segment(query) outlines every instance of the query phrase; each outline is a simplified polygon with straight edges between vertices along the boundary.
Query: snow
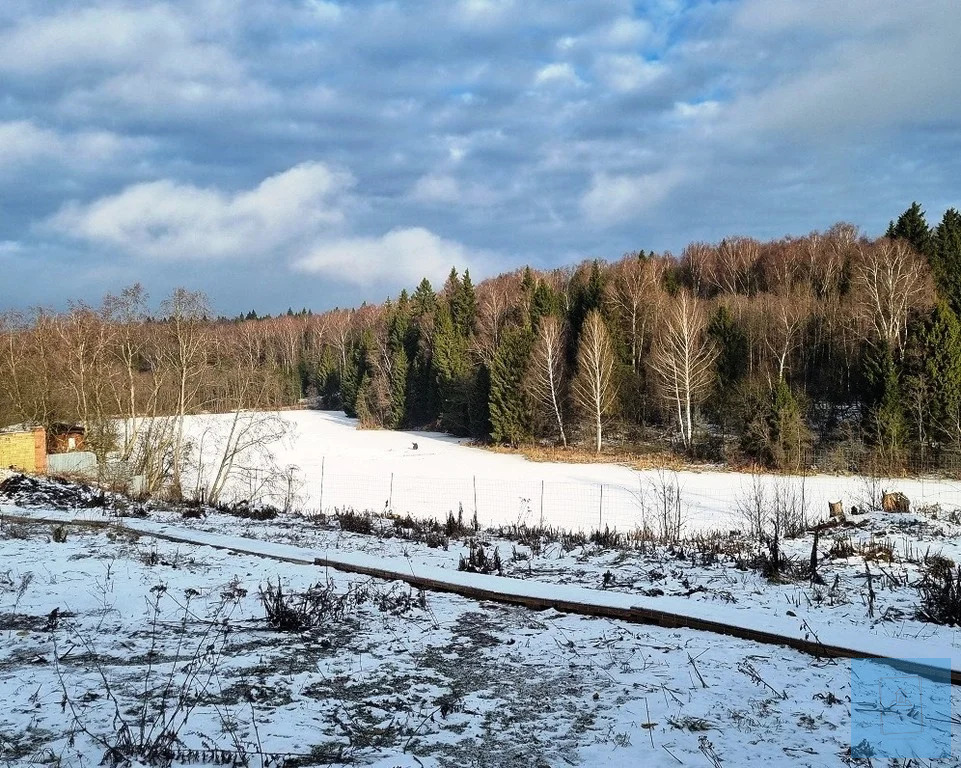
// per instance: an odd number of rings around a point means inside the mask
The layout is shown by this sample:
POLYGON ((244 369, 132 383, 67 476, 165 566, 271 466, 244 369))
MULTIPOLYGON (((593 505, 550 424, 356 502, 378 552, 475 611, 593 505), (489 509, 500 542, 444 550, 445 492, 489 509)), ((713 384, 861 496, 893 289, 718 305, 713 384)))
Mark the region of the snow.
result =
MULTIPOLYGON (((0 690, 0 753, 12 766, 59 759, 63 766, 98 765, 107 745, 115 743, 119 718, 136 725, 145 687, 156 690, 151 716, 162 710, 160 693, 169 679, 198 696, 179 733, 184 751, 177 765, 203 765, 203 755, 185 750, 211 748, 285 755, 304 764, 348 763, 377 766, 544 765, 632 766, 705 765, 714 754, 727 766, 765 760, 774 764, 833 765, 846 761, 850 734, 850 669, 847 661, 824 662, 788 649, 690 630, 662 628, 479 602, 441 593, 428 593, 424 606, 393 614, 368 601, 312 633, 274 633, 264 623, 256 588, 278 578, 292 591, 330 578, 338 590, 402 590, 406 587, 325 569, 191 544, 159 541, 118 531, 70 528, 65 542, 52 542, 50 525, 4 526, 0 537, 4 566, 0 578, 0 690), (186 661, 207 645, 212 649, 192 676, 186 661)), ((287 556, 303 550, 261 541, 256 548, 287 556)), ((634 603, 636 597, 610 593, 604 599, 634 603)), ((518 590, 537 590, 537 585, 518 582, 518 590)), ((953 705, 961 704, 959 688, 952 689, 953 705)), ((53 515, 7 508, 6 513, 53 515)), ((250 548, 231 533, 225 540, 250 548)), ((149 528, 162 524, 134 521, 149 528)))
MULTIPOLYGON (((408 577, 521 598, 527 597, 570 608, 601 607, 616 611, 649 610, 803 640, 814 636, 824 646, 846 649, 858 655, 886 658, 929 658, 952 659, 952 669, 961 673, 961 633, 952 633, 942 638, 895 637, 866 633, 862 627, 847 627, 821 621, 811 614, 800 627, 797 618, 756 611, 748 606, 734 607, 728 603, 691 601, 687 598, 596 590, 569 584, 550 583, 459 571, 416 561, 409 556, 401 558, 332 548, 312 549, 237 535, 194 529, 149 520, 125 519, 121 527, 130 531, 159 536, 182 543, 218 548, 245 554, 272 558, 303 565, 320 564, 346 571, 379 570, 389 572, 398 580, 408 577)), ((44 514, 45 519, 65 521, 98 519, 90 513, 78 517, 70 512, 48 512, 44 514)))
MULTIPOLYGON (((623 531, 643 526, 658 528, 657 497, 669 485, 681 490, 683 534, 743 528, 738 506, 751 493, 755 477, 728 471, 641 471, 614 464, 575 464, 532 462, 521 456, 493 452, 469 445, 466 441, 437 433, 357 429, 357 421, 335 412, 303 410, 273 414, 288 426, 288 435, 270 446, 277 468, 293 467, 296 506, 307 509, 352 508, 442 519, 461 508, 469 518, 475 511, 483 526, 519 523, 579 530, 608 527, 623 531)), ((944 510, 961 509, 961 481, 931 478, 874 478, 817 474, 804 477, 760 475, 759 480, 770 492, 778 485, 797 495, 815 518, 826 517, 828 501, 842 500, 844 507, 861 506, 884 490, 904 492, 914 507, 940 505, 944 510)), ((189 416, 186 430, 197 444, 226 431, 231 415, 189 416)), ((259 486, 265 467, 236 475, 228 485, 229 498, 248 498, 251 486, 259 486)), ((207 480, 212 470, 210 458, 205 458, 207 480)))
MULTIPOLYGON (((940 554, 961 563, 961 483, 931 478, 908 480, 817 475, 804 478, 758 477, 717 470, 648 472, 611 464, 546 464, 477 448, 449 436, 417 432, 361 431, 351 419, 323 411, 286 411, 271 415, 288 425, 288 436, 236 463, 225 492, 227 499, 250 498, 272 472, 293 468, 284 478, 290 498, 263 498, 305 511, 257 521, 214 512, 187 520, 176 510, 147 506, 147 519, 128 517, 106 528, 68 526, 66 541, 56 542, 53 523, 12 524, 7 516, 112 522, 93 493, 38 487, 0 510, 0 765, 95 766, 117 739, 120 720, 136 726, 147 691, 173 690, 175 696, 150 698, 150 717, 161 720, 183 693, 194 704, 180 726, 176 766, 210 764, 212 751, 247 754, 256 767, 264 754, 286 756, 292 765, 343 763, 382 766, 649 765, 850 764, 850 661, 817 659, 785 647, 689 629, 672 629, 548 610, 541 611, 438 592, 398 603, 410 586, 337 570, 335 566, 369 567, 567 603, 653 609, 797 637, 812 633, 822 642, 881 655, 949 658, 959 670, 961 629, 929 624, 917 615, 917 586, 927 554, 940 554), (738 560, 755 543, 740 536, 706 537, 707 532, 743 529, 739 505, 755 485, 803 495, 810 518, 824 517, 829 499, 859 506, 882 489, 903 491, 912 501, 912 514, 870 512, 822 535, 816 553, 824 586, 803 582, 770 583, 738 560), (575 529, 657 527, 656 500, 672 484, 680 489, 684 536, 702 538, 675 544, 639 542, 621 548, 540 536, 533 540, 484 527, 517 522, 575 529), (276 632, 267 625, 258 590, 270 581, 296 593, 320 581, 353 598, 349 610, 307 633, 276 632), (461 507, 467 523, 476 510, 481 530, 432 544, 408 538, 402 516, 444 519, 461 507), (505 577, 458 572, 458 560, 477 544, 501 553, 505 577), (336 508, 374 511, 372 536, 341 530, 336 508), (832 554, 835 537, 861 548, 880 542, 891 547, 890 560, 832 554)), ((203 465, 193 482, 208 484, 230 416, 197 416, 186 425, 203 465)), ((810 534, 781 542, 786 556, 805 561, 815 544, 810 534)), ((961 720, 945 712, 943 728, 958 731, 961 720)), ((953 707, 961 706, 961 687, 952 687, 953 707)))

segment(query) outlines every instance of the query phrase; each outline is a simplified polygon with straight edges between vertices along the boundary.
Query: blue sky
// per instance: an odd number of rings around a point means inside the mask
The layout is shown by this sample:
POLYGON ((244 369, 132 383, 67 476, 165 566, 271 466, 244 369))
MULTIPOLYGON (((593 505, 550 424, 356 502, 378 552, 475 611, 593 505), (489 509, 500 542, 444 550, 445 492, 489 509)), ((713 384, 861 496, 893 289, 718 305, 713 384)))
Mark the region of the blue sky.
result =
POLYGON ((175 285, 207 291, 219 312, 341 306, 386 298, 425 275, 439 282, 454 264, 479 277, 523 265, 554 266, 593 257, 614 258, 637 248, 680 251, 687 242, 740 234, 763 238, 805 233, 845 219, 875 235, 915 198, 937 219, 946 207, 961 205, 961 82, 957 72, 961 6, 954 0, 906 3, 901 0, 737 0, 733 2, 505 0, 417 0, 401 2, 214 0, 180 3, 20 0, 0 5, 0 309, 90 300, 139 280, 157 301, 175 285))

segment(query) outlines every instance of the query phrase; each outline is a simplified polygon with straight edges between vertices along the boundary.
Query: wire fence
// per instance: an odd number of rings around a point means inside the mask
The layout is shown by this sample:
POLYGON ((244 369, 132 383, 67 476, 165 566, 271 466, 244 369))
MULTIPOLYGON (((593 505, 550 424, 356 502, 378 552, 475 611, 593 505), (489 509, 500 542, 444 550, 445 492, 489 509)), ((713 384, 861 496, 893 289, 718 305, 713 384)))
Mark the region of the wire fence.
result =
MULTIPOLYGON (((745 513, 759 493, 770 499, 789 494, 810 522, 828 517, 828 503, 841 500, 845 508, 876 509, 884 491, 900 491, 909 497, 913 510, 934 516, 961 513, 961 481, 930 478, 890 478, 873 475, 830 475, 786 476, 714 471, 633 470, 609 466, 611 477, 594 479, 496 478, 462 474, 443 477, 419 476, 397 471, 345 471, 344 463, 321 460, 309 470, 291 467, 272 503, 313 512, 329 513, 345 509, 444 521, 451 514, 467 523, 476 519, 481 526, 519 525, 561 528, 569 531, 614 530, 625 532, 641 529, 672 538, 701 532, 739 530, 745 526, 745 513)), ((261 478, 253 483, 263 487, 261 478)))

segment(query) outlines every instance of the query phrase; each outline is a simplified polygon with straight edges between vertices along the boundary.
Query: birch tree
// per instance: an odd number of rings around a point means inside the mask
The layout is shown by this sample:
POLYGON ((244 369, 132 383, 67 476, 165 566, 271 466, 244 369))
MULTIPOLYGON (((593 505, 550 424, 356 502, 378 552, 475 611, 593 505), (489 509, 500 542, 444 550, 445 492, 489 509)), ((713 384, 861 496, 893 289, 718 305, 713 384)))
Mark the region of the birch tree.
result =
POLYGON ((573 393, 577 406, 588 419, 594 434, 594 446, 597 453, 601 450, 603 425, 609 415, 613 412, 617 394, 614 379, 614 357, 608 333, 600 313, 595 309, 587 314, 581 331, 577 355, 577 374, 573 383, 573 393))
POLYGON ((161 306, 166 316, 167 342, 161 349, 162 359, 173 372, 176 383, 176 422, 173 445, 172 479, 175 493, 182 492, 181 474, 184 464, 184 420, 191 402, 199 389, 201 377, 205 368, 208 339, 203 324, 209 313, 208 301, 203 293, 177 288, 161 306))
POLYGON ((874 245, 865 246, 860 249, 858 262, 854 272, 856 285, 860 295, 862 308, 869 324, 880 339, 892 349, 900 349, 906 338, 909 315, 911 310, 930 300, 932 289, 930 273, 925 261, 903 239, 893 240, 884 238, 874 245))
POLYGON ((564 354, 565 344, 561 324, 555 316, 545 316, 540 322, 528 374, 528 385, 533 398, 548 418, 556 423, 561 442, 566 448, 567 442, 562 412, 564 377, 564 354))
POLYGON ((689 449, 693 443, 693 427, 696 408, 708 394, 713 375, 713 367, 716 351, 706 335, 707 322, 705 314, 699 302, 686 291, 681 291, 675 299, 667 315, 663 329, 652 350, 650 361, 662 396, 675 410, 684 447, 689 449))

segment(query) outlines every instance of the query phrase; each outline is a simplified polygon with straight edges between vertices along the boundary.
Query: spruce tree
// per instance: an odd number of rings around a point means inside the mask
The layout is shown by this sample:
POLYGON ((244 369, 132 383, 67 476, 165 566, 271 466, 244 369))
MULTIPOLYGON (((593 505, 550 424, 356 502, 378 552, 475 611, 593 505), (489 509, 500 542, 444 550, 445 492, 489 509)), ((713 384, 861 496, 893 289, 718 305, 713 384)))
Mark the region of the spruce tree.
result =
POLYGON ((532 407, 524 385, 524 376, 529 364, 532 349, 533 337, 529 329, 509 328, 504 333, 496 350, 490 370, 490 392, 489 396, 490 432, 492 440, 515 446, 529 437, 531 433, 532 407))
POLYGON ((900 366, 891 347, 883 343, 876 343, 867 352, 865 359, 865 376, 868 387, 866 394, 868 403, 867 421, 872 440, 890 469, 900 466, 908 434, 904 403, 900 366))
POLYGON ((961 322, 946 301, 939 300, 923 323, 918 324, 913 330, 909 340, 906 382, 910 387, 910 401, 914 414, 913 421, 920 440, 924 443, 939 445, 956 445, 961 443, 961 322))
POLYGON ((956 315, 961 315, 961 213, 951 207, 945 213, 934 234, 932 268, 939 292, 948 302, 956 315))
POLYGON ((437 311, 433 340, 432 366, 435 374, 439 398, 439 422, 442 429, 457 435, 469 435, 471 431, 471 422, 468 410, 470 395, 471 364, 469 356, 468 339, 461 334, 455 326, 450 309, 446 304, 442 304, 437 311))
POLYGON ((917 202, 913 202, 909 208, 899 216, 896 223, 890 224, 886 235, 893 238, 901 238, 907 240, 917 252, 929 258, 932 254, 932 235, 925 218, 925 213, 917 202))
POLYGON ((715 363, 715 378, 712 392, 708 405, 724 434, 731 424, 732 412, 737 389, 747 372, 749 352, 749 344, 747 336, 737 323, 734 317, 726 307, 721 304, 712 316, 707 329, 708 335, 715 343, 718 350, 718 356, 715 363))

